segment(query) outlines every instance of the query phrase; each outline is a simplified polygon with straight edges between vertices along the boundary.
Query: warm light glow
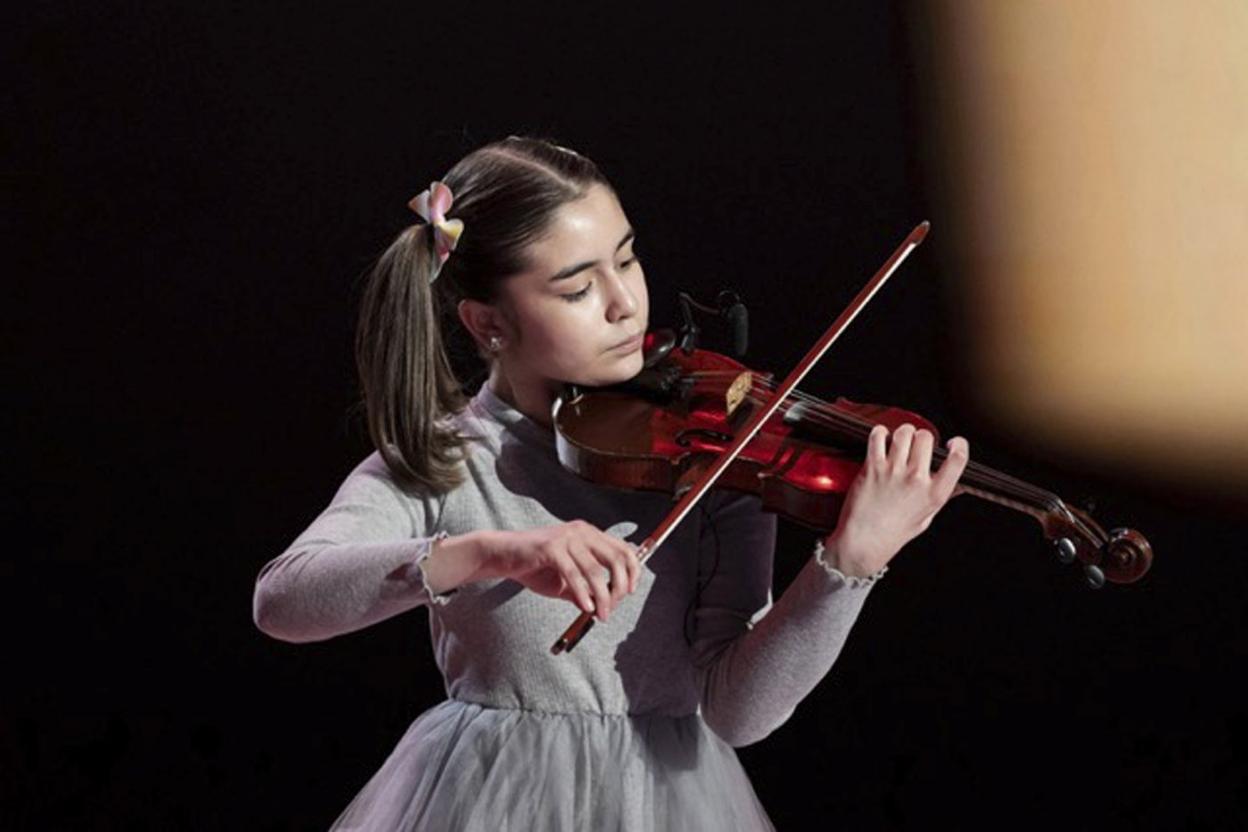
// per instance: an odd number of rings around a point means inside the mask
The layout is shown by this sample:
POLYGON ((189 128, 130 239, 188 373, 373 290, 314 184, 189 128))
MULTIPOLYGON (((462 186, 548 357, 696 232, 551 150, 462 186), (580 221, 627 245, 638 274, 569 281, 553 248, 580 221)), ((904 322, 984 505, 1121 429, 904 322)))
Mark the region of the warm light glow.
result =
POLYGON ((985 403, 1026 431, 1054 445, 1132 466, 1162 466, 1228 482, 1248 473, 1248 4, 1240 0, 1080 2, 949 0, 934 17, 929 44, 938 66, 925 99, 947 155, 942 202, 956 213, 949 220, 975 321, 975 354, 985 403))

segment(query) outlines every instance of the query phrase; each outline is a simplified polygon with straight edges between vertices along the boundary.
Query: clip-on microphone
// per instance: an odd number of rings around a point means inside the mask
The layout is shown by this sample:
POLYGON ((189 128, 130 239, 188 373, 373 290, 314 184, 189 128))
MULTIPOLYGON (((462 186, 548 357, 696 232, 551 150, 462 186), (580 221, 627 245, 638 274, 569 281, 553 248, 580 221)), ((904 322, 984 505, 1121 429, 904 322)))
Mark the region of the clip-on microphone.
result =
POLYGON ((680 331, 679 345, 687 354, 696 348, 701 331, 693 319, 692 308, 715 315, 721 319, 729 322, 733 332, 733 353, 738 358, 744 357, 748 344, 748 311, 736 293, 730 290, 723 290, 717 295, 715 307, 700 303, 683 291, 678 294, 684 321, 680 331))

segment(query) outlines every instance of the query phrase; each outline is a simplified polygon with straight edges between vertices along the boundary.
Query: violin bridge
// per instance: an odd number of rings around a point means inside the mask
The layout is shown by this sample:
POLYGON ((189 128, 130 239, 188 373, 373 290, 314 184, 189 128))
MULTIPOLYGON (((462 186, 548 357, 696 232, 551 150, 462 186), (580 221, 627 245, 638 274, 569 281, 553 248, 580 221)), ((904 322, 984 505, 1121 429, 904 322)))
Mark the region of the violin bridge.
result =
MULTIPOLYGON (((753 374, 747 371, 739 374, 729 386, 725 393, 725 421, 730 424, 735 421, 731 418, 743 402, 747 401, 752 388, 753 374)), ((673 501, 679 501, 684 495, 701 477, 714 460, 702 458, 690 462, 678 478, 673 490, 673 501)), ((682 433, 683 436, 697 437, 712 442, 724 444, 731 443, 732 435, 704 428, 696 428, 682 433)), ((744 417, 750 408, 745 408, 740 415, 744 417)))
POLYGON ((752 385, 752 374, 748 371, 740 374, 729 387, 725 395, 726 415, 731 416, 736 409, 750 392, 752 385))

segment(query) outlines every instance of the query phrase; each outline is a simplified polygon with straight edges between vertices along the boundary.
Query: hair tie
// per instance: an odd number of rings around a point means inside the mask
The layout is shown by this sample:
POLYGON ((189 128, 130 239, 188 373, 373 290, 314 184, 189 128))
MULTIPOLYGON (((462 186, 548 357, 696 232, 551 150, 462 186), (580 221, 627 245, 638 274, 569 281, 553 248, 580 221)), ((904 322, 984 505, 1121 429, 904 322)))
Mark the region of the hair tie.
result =
POLYGON ((445 214, 449 211, 453 201, 453 196, 449 187, 443 183, 435 180, 430 187, 409 201, 408 206, 432 227, 433 246, 437 260, 430 283, 436 280, 442 266, 456 247, 464 227, 461 219, 446 219, 445 214))

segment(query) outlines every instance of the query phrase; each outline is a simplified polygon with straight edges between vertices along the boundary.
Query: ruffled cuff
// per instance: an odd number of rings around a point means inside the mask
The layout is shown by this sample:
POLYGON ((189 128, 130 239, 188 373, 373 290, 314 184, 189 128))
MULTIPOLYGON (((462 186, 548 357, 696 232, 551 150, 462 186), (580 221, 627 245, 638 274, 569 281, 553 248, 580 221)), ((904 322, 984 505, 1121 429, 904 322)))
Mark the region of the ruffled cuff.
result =
POLYGON ((825 548, 822 539, 816 539, 815 546, 815 559, 829 574, 841 578, 850 588, 863 588, 873 586, 888 570, 887 564, 874 574, 864 577, 846 575, 838 568, 832 565, 824 558, 825 548))
POLYGON ((448 537, 448 532, 440 531, 425 540, 417 554, 412 564, 417 571, 422 594, 424 595, 428 604, 446 605, 458 590, 453 588, 444 593, 436 594, 430 590, 425 570, 426 560, 432 554, 435 542, 448 537))

